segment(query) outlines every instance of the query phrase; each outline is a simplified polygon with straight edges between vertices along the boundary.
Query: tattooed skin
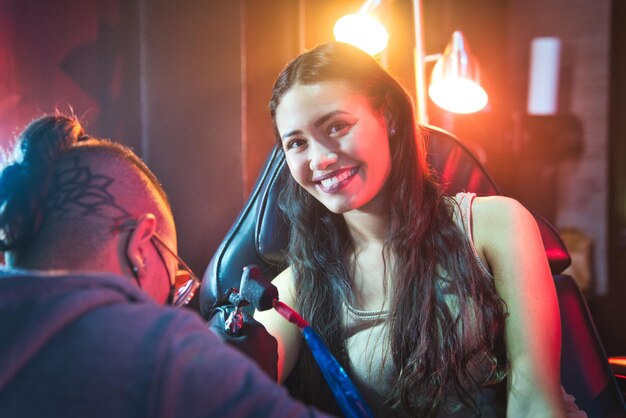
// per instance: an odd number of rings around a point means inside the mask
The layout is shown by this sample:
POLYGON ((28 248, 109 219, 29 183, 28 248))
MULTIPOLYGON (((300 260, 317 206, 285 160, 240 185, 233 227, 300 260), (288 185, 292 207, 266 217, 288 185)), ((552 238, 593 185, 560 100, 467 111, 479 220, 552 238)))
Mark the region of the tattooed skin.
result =
POLYGON ((81 165, 79 155, 61 160, 57 164, 51 183, 51 191, 45 207, 49 213, 56 213, 62 215, 71 211, 79 211, 79 216, 94 215, 104 216, 109 213, 113 214, 112 219, 116 221, 130 217, 132 215, 122 207, 118 205, 109 188, 115 179, 101 174, 93 174, 88 165, 81 165))

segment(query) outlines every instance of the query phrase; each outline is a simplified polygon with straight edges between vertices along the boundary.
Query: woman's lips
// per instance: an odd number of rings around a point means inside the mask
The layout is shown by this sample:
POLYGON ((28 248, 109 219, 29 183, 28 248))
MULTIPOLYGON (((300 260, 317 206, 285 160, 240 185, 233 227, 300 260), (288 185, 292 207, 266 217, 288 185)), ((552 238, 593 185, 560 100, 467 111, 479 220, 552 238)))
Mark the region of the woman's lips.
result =
POLYGON ((339 190, 349 183, 350 179, 358 172, 358 167, 352 167, 352 168, 343 170, 343 171, 333 173, 330 175, 319 180, 314 181, 324 193, 333 193, 339 190))

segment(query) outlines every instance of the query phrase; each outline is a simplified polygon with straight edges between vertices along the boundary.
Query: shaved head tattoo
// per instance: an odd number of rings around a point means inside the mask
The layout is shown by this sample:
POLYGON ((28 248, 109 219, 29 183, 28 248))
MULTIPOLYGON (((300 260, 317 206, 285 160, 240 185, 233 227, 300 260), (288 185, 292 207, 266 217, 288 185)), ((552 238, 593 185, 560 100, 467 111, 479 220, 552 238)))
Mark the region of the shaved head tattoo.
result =
POLYGON ((72 156, 58 162, 50 185, 51 191, 46 204, 47 212, 63 216, 68 213, 77 211, 80 216, 93 215, 112 218, 116 222, 131 217, 130 213, 116 202, 115 198, 109 189, 114 181, 114 177, 101 174, 95 174, 87 164, 81 164, 80 156, 72 156))

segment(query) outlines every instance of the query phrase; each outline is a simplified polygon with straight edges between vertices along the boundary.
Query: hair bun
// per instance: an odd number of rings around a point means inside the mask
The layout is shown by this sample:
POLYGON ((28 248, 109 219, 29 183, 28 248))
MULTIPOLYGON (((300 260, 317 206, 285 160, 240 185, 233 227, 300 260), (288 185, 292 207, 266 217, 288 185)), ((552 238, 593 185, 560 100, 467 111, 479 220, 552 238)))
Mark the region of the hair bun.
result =
POLYGON ((5 250, 15 249, 29 243, 37 233, 41 223, 44 203, 48 196, 48 185, 57 159, 70 149, 85 136, 84 132, 79 122, 74 118, 61 115, 46 115, 32 122, 18 137, 18 144, 20 155, 17 162, 5 168, 0 174, 0 249, 5 250))
POLYGON ((20 187, 28 177, 28 164, 24 163, 15 163, 10 165, 3 170, 0 176, 0 195, 3 199, 7 195, 14 189, 19 189, 20 187))
POLYGON ((39 226, 37 215, 38 207, 38 201, 36 193, 40 190, 29 183, 33 182, 28 163, 15 163, 5 168, 0 175, 0 249, 4 251, 14 249, 26 243, 39 226))

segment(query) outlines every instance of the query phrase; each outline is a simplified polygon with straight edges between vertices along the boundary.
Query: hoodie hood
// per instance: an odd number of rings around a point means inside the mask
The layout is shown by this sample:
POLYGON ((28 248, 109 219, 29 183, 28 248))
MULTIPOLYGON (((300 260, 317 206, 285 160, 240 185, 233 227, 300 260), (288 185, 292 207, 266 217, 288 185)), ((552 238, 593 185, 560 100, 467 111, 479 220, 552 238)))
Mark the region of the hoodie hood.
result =
POLYGON ((146 303, 157 304, 150 297, 125 278, 111 274, 93 273, 38 273, 23 271, 0 271, 0 355, 0 392, 19 371, 61 330, 86 313, 105 306, 118 303, 146 303))

